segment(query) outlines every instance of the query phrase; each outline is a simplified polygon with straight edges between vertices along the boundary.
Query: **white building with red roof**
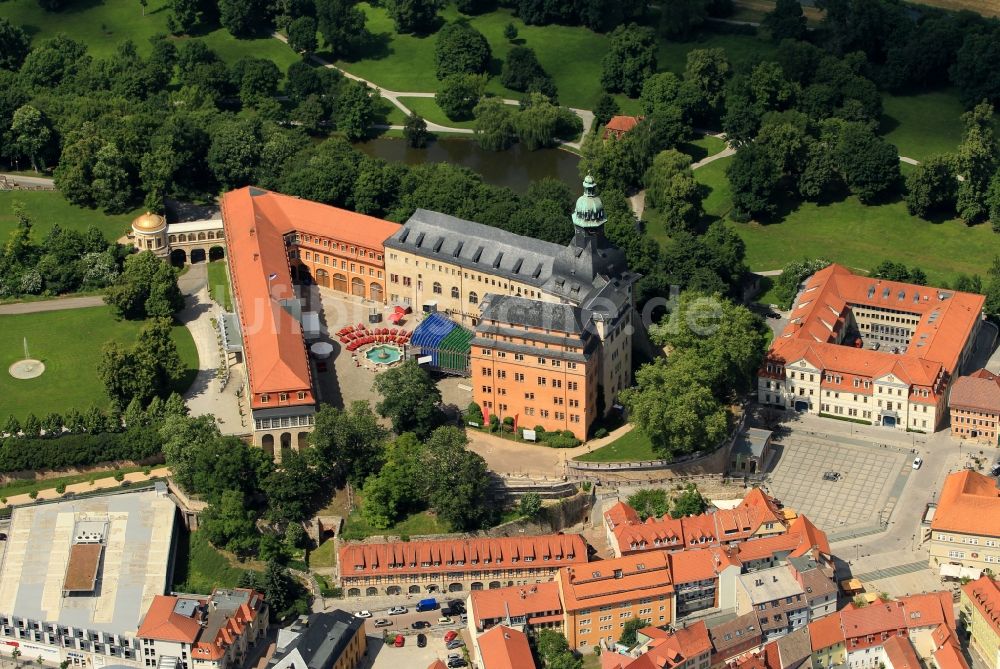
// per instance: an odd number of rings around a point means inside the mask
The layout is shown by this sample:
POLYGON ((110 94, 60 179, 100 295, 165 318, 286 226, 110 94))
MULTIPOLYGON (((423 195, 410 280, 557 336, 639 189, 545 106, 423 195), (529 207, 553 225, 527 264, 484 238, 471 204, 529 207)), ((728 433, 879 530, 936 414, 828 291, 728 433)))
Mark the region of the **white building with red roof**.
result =
POLYGON ((832 264, 808 278, 792 309, 788 325, 773 342, 758 373, 758 400, 763 404, 810 413, 850 419, 903 430, 934 432, 945 419, 948 391, 974 350, 983 316, 984 296, 855 275, 843 266, 832 264))

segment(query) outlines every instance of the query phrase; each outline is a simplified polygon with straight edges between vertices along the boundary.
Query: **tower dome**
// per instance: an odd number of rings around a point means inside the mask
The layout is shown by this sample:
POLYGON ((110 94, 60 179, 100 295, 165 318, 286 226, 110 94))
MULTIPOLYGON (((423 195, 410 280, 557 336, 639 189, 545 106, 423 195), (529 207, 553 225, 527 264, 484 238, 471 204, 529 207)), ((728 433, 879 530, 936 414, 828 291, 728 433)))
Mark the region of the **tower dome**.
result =
POLYGON ((166 219, 162 216, 148 211, 144 214, 139 216, 133 220, 132 225, 134 231, 146 233, 153 233, 158 232, 166 227, 166 219))
POLYGON ((572 217, 574 225, 581 228, 594 228, 602 226, 606 222, 606 218, 601 198, 595 194, 596 182, 589 173, 583 182, 584 193, 577 200, 572 217))

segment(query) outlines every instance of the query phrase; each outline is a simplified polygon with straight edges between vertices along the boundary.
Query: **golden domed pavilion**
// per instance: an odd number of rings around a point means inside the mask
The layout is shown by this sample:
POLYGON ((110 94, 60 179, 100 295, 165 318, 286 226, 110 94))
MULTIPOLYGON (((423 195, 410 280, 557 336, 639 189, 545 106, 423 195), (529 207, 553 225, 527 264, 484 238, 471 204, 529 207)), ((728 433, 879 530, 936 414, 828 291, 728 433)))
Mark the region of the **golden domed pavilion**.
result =
POLYGON ((158 255, 165 256, 168 252, 166 233, 167 223, 164 216, 147 211, 133 220, 131 225, 135 248, 142 250, 150 250, 158 255))

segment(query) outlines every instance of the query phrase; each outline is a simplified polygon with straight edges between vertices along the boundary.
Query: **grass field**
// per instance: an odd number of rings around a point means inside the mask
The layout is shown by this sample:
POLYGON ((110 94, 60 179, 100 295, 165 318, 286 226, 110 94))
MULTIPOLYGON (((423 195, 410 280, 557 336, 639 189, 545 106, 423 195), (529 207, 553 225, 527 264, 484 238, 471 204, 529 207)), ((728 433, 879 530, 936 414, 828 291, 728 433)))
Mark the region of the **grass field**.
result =
POLYGON ((52 227, 57 224, 64 229, 70 229, 83 232, 92 225, 99 227, 109 241, 119 238, 127 231, 131 222, 140 212, 136 211, 126 214, 109 216, 96 209, 83 208, 69 203, 57 191, 0 191, 0 243, 5 242, 16 225, 16 220, 13 214, 13 202, 21 202, 33 222, 33 235, 35 240, 40 242, 52 227))
MULTIPOLYGON (((6 0, 0 14, 15 24, 21 24, 32 37, 35 44, 61 32, 88 44, 92 57, 103 58, 113 54, 118 44, 127 39, 132 39, 141 54, 147 54, 151 50, 149 38, 160 33, 167 34, 167 20, 170 14, 169 0, 150 0, 144 17, 139 3, 131 0, 100 0, 67 4, 65 10, 54 12, 44 11, 35 0, 6 0)), ((238 40, 223 29, 218 29, 195 38, 205 42, 229 63, 245 56, 252 56, 273 60, 283 71, 300 57, 287 46, 270 37, 256 39, 238 40)), ((179 44, 190 37, 178 38, 170 37, 179 44)))
POLYGON ((207 278, 212 299, 229 313, 233 311, 230 285, 226 262, 223 260, 217 260, 209 263, 207 267, 207 278))
POLYGON ((593 451, 577 457, 574 460, 592 462, 612 462, 625 461, 652 460, 657 458, 653 451, 652 445, 648 438, 637 429, 633 429, 614 441, 593 451))
POLYGON ((467 128, 472 129, 475 124, 475 120, 459 121, 453 121, 447 117, 433 98, 403 97, 399 100, 412 111, 426 120, 431 122, 450 127, 467 128))
MULTIPOLYGON (((0 416, 14 415, 22 421, 30 412, 39 417, 51 412, 63 412, 71 408, 84 410, 92 406, 106 406, 108 401, 97 373, 103 344, 111 339, 131 346, 143 324, 139 321, 117 321, 109 306, 18 315, 0 316, 0 416), (39 378, 17 381, 6 372, 10 364, 23 358, 23 340, 27 336, 30 356, 45 362, 46 370, 39 378)), ((182 392, 191 384, 199 366, 194 341, 186 328, 178 325, 173 328, 173 337, 188 371, 177 390, 182 392)))
POLYGON ((368 524, 359 512, 355 509, 346 519, 342 538, 346 540, 354 540, 366 538, 371 536, 388 535, 398 536, 402 535, 411 536, 447 533, 451 531, 449 525, 430 512, 426 511, 411 515, 392 526, 383 530, 375 528, 368 524))
POLYGON ((898 147, 900 155, 924 160, 933 155, 955 151, 962 137, 963 131, 962 115, 964 110, 954 93, 949 90, 910 96, 883 95, 884 112, 882 122, 882 129, 886 139, 898 147))
POLYGON ((232 563, 228 556, 214 548, 200 532, 189 532, 181 529, 175 563, 173 589, 180 592, 195 593, 210 593, 215 588, 231 588, 236 586, 240 577, 245 571, 256 568, 251 564, 241 565, 232 563))
POLYGON ((332 539, 328 539, 321 544, 309 554, 309 564, 311 568, 332 568, 336 566, 337 560, 336 544, 332 539))

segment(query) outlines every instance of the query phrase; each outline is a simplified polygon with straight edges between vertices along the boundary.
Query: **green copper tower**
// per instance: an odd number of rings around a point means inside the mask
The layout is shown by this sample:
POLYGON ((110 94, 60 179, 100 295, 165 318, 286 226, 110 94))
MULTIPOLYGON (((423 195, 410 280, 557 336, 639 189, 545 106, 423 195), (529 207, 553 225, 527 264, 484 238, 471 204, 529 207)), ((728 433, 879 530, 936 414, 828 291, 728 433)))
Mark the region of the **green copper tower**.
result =
POLYGON ((575 226, 585 230, 599 228, 603 226, 606 221, 602 200, 595 192, 597 183, 589 173, 583 182, 584 193, 577 200, 572 219, 575 226))

